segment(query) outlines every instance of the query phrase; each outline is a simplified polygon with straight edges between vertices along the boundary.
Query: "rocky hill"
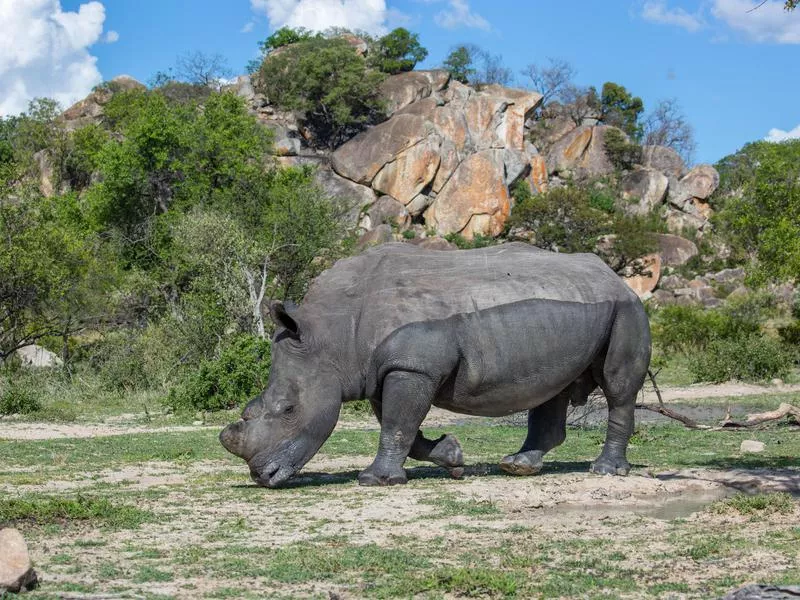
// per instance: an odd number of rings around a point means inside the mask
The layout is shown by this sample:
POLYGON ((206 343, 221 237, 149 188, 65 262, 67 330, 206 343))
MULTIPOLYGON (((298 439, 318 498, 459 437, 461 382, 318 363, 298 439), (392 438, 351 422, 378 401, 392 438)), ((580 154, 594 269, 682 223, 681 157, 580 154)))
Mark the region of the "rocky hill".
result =
MULTIPOLYGON (((241 76, 228 89, 244 98, 258 121, 274 132, 276 160, 282 165, 315 165, 317 181, 327 193, 351 202, 351 222, 364 230, 363 245, 404 238, 433 247, 452 247, 440 237, 456 233, 468 241, 476 236, 496 237, 503 232, 514 205, 512 189, 519 181, 526 181, 533 193, 542 193, 570 182, 589 182, 613 178, 618 183, 620 207, 629 214, 659 213, 670 233, 658 235, 659 253, 644 258, 648 274, 629 277, 631 286, 642 295, 651 295, 663 271, 683 264, 699 251, 691 239, 704 235, 713 211, 707 201, 719 184, 719 175, 711 165, 700 165, 688 170, 679 155, 665 146, 645 146, 640 163, 622 171, 613 164, 605 144, 611 130, 628 139, 619 129, 599 122, 596 114, 575 119, 565 107, 552 106, 541 112, 541 93, 492 85, 476 89, 453 80, 446 71, 410 71, 386 78, 380 89, 387 106, 387 118, 332 151, 313 148, 311 135, 296 114, 282 110, 254 91, 248 76, 241 76)), ((69 129, 103 120, 103 106, 115 92, 144 86, 123 75, 62 113, 69 129)), ((45 157, 40 158, 42 192, 52 192, 45 157)))

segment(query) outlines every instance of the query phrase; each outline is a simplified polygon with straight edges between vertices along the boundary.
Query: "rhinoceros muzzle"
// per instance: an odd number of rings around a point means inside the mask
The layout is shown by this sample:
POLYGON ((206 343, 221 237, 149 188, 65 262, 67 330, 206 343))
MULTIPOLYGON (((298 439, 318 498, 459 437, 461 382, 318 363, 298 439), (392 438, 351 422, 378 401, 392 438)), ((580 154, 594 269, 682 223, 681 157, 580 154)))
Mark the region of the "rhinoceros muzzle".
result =
POLYGON ((250 472, 251 479, 257 484, 264 487, 273 488, 279 486, 293 476, 296 471, 294 468, 279 464, 278 462, 271 462, 260 470, 260 471, 251 467, 250 472))

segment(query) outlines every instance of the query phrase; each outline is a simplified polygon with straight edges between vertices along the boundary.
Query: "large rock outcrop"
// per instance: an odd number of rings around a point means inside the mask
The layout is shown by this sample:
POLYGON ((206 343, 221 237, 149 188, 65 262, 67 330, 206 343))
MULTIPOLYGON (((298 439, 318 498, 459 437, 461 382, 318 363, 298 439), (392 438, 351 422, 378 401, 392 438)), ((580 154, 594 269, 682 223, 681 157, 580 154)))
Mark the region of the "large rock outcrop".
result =
POLYGON ((471 238, 476 234, 495 236, 502 232, 506 220, 510 213, 510 195, 503 177, 502 151, 489 149, 470 155, 460 164, 446 186, 425 213, 425 223, 444 233, 461 232, 466 238, 471 238))
POLYGON ((669 184, 668 177, 656 169, 640 166, 623 176, 620 184, 622 200, 626 202, 623 207, 627 213, 641 215, 647 214, 663 204, 666 197, 669 184))
POLYGON ((548 165, 550 174, 554 175, 572 177, 579 179, 587 179, 613 174, 614 167, 609 159, 605 150, 605 141, 606 133, 611 129, 618 129, 610 126, 602 125, 583 125, 572 130, 554 143, 548 153, 546 161, 548 165))
POLYGON ((547 186, 541 175, 545 165, 536 161, 526 140, 525 124, 541 101, 538 93, 492 85, 478 91, 450 79, 445 72, 429 71, 401 74, 387 79, 382 88, 392 114, 388 120, 363 132, 336 150, 331 157, 332 169, 341 176, 400 202, 411 216, 423 215, 426 224, 444 234, 458 233, 470 239, 475 235, 498 235, 502 230, 511 208, 509 186, 536 168, 536 190, 547 186))
POLYGON ((387 117, 411 104, 441 91, 446 87, 450 79, 449 72, 440 70, 431 71, 413 71, 396 75, 387 79, 381 84, 380 92, 386 104, 387 117))
POLYGON ((654 145, 646 145, 642 147, 642 162, 643 166, 652 168, 660 172, 669 177, 677 179, 683 176, 686 172, 686 168, 683 160, 677 152, 669 147, 654 145))
POLYGON ((671 184, 669 188, 668 201, 671 207, 667 214, 667 223, 671 232, 678 233, 692 228, 702 231, 706 229, 713 212, 707 200, 719 186, 719 174, 712 165, 702 164, 693 168, 679 180, 671 184))

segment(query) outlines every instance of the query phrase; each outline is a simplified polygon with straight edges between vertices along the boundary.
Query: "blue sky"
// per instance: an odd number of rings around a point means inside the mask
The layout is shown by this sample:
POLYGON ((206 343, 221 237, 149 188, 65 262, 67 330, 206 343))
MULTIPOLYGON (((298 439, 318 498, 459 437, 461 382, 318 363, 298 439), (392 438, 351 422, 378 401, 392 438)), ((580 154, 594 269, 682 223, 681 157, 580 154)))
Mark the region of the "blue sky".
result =
POLYGON ((800 136, 800 78, 796 77, 800 54, 800 14, 784 13, 781 0, 771 0, 754 12, 747 12, 757 0, 581 0, 570 2, 547 0, 229 0, 109 0, 89 2, 76 0, 0 0, 0 56, 5 45, 47 46, 49 39, 30 38, 26 31, 40 31, 24 19, 46 18, 50 10, 66 31, 54 31, 69 41, 69 54, 61 56, 46 55, 65 45, 50 43, 38 61, 20 59, 5 70, 0 57, 0 115, 5 92, 8 113, 28 95, 41 95, 51 87, 62 102, 89 89, 98 77, 106 79, 125 73, 145 82, 156 72, 173 66, 178 55, 193 50, 224 55, 235 72, 243 72, 245 63, 257 55, 257 43, 282 24, 318 27, 334 24, 380 32, 400 25, 418 33, 431 55, 420 67, 437 67, 454 44, 473 43, 501 57, 517 76, 519 85, 526 81, 519 73, 525 65, 552 57, 568 60, 577 71, 576 83, 600 87, 606 80, 621 83, 652 107, 659 99, 676 98, 697 133, 697 162, 713 162, 751 140, 788 135, 800 136), (73 62, 81 76, 63 76, 73 62), (15 86, 14 76, 26 85, 15 86), (14 40, 3 40, 9 30, 14 40), (23 3, 34 8, 19 10, 23 3))

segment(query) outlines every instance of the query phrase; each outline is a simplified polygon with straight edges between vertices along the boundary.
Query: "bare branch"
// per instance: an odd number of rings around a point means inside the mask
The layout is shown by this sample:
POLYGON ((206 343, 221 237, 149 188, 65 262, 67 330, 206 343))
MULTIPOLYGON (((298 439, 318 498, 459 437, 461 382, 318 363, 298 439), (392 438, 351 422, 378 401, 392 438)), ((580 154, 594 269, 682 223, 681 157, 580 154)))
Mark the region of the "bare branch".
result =
POLYGON ((559 96, 566 86, 571 85, 573 79, 576 73, 571 64, 562 59, 548 58, 549 66, 541 65, 534 63, 528 65, 520 72, 529 78, 533 89, 542 94, 542 105, 546 105, 553 99, 559 96))
POLYGON ((219 53, 210 55, 196 51, 181 55, 176 62, 176 74, 178 78, 192 84, 210 87, 219 87, 221 79, 231 77, 233 71, 228 67, 226 58, 219 53))

